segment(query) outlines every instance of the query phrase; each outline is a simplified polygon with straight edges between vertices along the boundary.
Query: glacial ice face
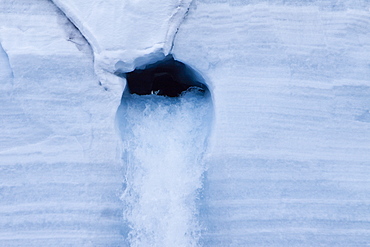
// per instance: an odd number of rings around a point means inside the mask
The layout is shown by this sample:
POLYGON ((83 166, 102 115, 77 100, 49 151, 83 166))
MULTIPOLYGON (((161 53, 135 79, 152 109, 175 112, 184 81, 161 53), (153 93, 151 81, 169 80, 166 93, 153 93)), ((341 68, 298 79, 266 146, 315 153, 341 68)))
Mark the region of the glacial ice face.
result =
MULTIPOLYGON (((168 1, 56 1, 63 13, 47 0, 19 0, 0 2, 0 85, 1 90, 0 131, 0 246, 125 246, 128 222, 123 222, 122 212, 125 207, 119 199, 123 177, 120 138, 113 125, 126 81, 113 74, 119 70, 124 73, 142 65, 163 59, 168 50, 179 60, 199 70, 211 87, 215 114, 212 138, 203 160, 209 168, 203 182, 204 188, 199 214, 191 216, 191 207, 167 225, 177 226, 185 232, 192 232, 199 224, 184 224, 192 219, 204 226, 199 242, 204 246, 362 246, 369 244, 369 176, 370 172, 369 89, 370 25, 369 0, 320 1, 197 0, 193 2, 184 21, 186 9, 181 2, 171 1, 169 9, 168 1), (105 44, 100 54, 93 46, 95 36, 97 44, 105 44), (146 21, 152 26, 149 31, 141 29, 146 21), (109 38, 111 33, 115 34, 110 47, 109 38)), ((174 115, 165 114, 175 107, 178 116, 189 114, 194 123, 196 118, 178 103, 171 106, 166 102, 153 100, 158 96, 149 96, 153 112, 175 122, 174 115)), ((126 184, 126 192, 151 187, 146 183, 126 184)), ((140 233, 152 230, 142 225, 139 217, 130 216, 140 233)), ((149 141, 149 137, 138 129, 135 133, 143 138, 134 142, 149 141)), ((136 205, 150 201, 151 196, 132 201, 136 205)), ((143 173, 132 173, 131 181, 139 181, 143 173)), ((195 182, 183 190, 182 196, 197 186, 195 182)), ((149 167, 145 167, 154 178, 163 178, 149 167)), ((139 151, 134 160, 140 163, 145 156, 139 151)), ((145 115, 130 111, 138 119, 147 119, 145 115)), ((159 243, 176 235, 157 238, 159 243)), ((141 234, 131 231, 131 241, 141 234)), ((177 238, 184 244, 193 238, 177 238)), ((142 107, 145 103, 131 102, 133 106, 142 107)), ((127 215, 138 213, 128 210, 127 215)), ((158 207, 151 212, 161 212, 158 207)))
POLYGON ((370 135, 368 119, 370 92, 370 62, 370 6, 368 1, 216 1, 197 1, 196 5, 191 8, 176 37, 173 52, 178 59, 199 69, 208 81, 212 82, 215 114, 212 148, 206 160, 209 168, 205 186, 203 208, 199 218, 207 223, 207 230, 202 233, 203 246, 359 246, 369 242, 368 228, 370 220, 368 212, 370 187, 368 175, 370 171, 370 135))
POLYGON ((114 128, 114 120, 120 97, 115 98, 113 93, 105 90, 100 85, 94 72, 92 52, 87 42, 51 1, 45 0, 31 1, 25 0, 0 1, 0 102, 0 246, 121 246, 124 240, 120 232, 122 221, 122 203, 119 198, 123 178, 119 158, 116 158, 116 149, 119 138, 114 128))

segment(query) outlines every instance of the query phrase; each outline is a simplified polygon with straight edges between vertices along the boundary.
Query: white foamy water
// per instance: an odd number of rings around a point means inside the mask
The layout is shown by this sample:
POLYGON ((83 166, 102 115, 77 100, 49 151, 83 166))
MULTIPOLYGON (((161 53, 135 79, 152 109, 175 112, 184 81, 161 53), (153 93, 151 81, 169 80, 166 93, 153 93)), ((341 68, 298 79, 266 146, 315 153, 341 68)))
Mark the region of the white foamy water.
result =
POLYGON ((128 237, 131 246, 178 246, 197 246, 201 228, 197 218, 198 212, 196 202, 202 187, 202 176, 205 170, 202 159, 206 149, 212 118, 212 106, 210 97, 204 97, 193 92, 189 92, 178 98, 171 98, 154 95, 141 96, 135 95, 128 95, 123 98, 118 114, 118 121, 123 143, 123 161, 126 168, 126 187, 123 197, 125 204, 124 216, 127 220, 130 230, 128 237))

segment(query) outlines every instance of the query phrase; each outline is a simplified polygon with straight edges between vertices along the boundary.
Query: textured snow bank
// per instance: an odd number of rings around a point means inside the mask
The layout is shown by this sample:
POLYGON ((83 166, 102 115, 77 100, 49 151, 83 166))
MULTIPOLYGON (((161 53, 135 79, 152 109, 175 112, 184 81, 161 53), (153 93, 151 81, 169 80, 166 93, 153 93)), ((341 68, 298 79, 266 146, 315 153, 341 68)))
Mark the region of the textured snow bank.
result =
POLYGON ((154 95, 141 96, 135 95, 124 96, 117 116, 123 142, 123 158, 126 168, 126 188, 123 198, 126 205, 125 216, 130 228, 129 239, 131 246, 196 246, 199 238, 199 234, 201 229, 197 217, 198 213, 196 203, 202 184, 202 177, 205 167, 202 159, 206 149, 212 117, 212 107, 210 98, 194 92, 189 92, 178 98, 171 98, 154 95))

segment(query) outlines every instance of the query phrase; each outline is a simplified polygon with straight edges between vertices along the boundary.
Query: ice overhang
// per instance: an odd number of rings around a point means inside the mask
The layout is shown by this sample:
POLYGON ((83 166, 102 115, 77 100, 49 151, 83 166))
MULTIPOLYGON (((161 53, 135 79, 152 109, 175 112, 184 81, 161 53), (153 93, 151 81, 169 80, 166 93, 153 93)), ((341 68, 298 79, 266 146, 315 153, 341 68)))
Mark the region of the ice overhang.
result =
POLYGON ((160 60, 171 52, 175 35, 189 8, 191 0, 175 0, 165 1, 147 0, 149 1, 115 0, 98 1, 82 0, 78 1, 72 0, 51 0, 58 6, 80 31, 92 47, 94 54, 95 71, 102 83, 109 87, 111 83, 118 83, 113 74, 117 71, 117 63, 121 64, 120 68, 128 72, 133 70, 139 66, 137 58, 147 58, 150 60, 145 61, 141 61, 141 65, 155 62, 160 60))

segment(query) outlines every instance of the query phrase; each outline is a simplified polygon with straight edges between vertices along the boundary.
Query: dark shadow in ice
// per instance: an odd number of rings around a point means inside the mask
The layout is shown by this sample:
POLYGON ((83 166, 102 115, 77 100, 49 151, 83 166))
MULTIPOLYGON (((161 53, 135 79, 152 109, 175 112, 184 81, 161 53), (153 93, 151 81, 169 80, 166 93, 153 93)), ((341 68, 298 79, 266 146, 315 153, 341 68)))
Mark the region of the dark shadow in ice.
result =
POLYGON ((119 74, 119 76, 125 77, 127 81, 128 92, 132 94, 145 95, 154 94, 163 96, 176 97, 180 96, 184 91, 195 90, 204 94, 209 91, 202 77, 194 70, 185 64, 174 59, 172 55, 168 55, 163 60, 137 68, 131 72, 123 74, 119 74))

